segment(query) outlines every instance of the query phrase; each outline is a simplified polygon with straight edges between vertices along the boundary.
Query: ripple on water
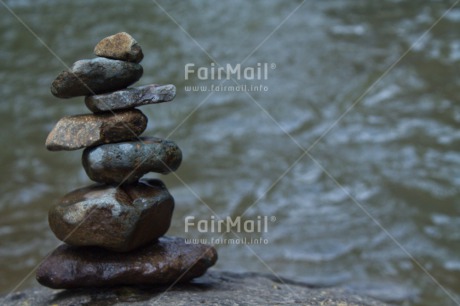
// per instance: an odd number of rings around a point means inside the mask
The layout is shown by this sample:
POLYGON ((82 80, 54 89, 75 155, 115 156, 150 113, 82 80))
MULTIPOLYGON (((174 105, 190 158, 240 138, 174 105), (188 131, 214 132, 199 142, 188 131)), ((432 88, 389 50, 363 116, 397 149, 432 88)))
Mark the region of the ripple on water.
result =
POLYGON ((456 216, 451 216, 435 213, 431 217, 432 224, 424 227, 426 234, 435 239, 440 239, 452 242, 453 241, 460 242, 460 234, 458 230, 460 227, 460 217, 456 216))
POLYGON ((335 260, 351 252, 355 247, 353 243, 345 243, 340 239, 329 239, 327 240, 317 241, 308 243, 308 248, 305 247, 294 250, 284 250, 282 256, 286 259, 292 261, 296 261, 311 262, 315 263, 320 262, 326 262, 335 260))

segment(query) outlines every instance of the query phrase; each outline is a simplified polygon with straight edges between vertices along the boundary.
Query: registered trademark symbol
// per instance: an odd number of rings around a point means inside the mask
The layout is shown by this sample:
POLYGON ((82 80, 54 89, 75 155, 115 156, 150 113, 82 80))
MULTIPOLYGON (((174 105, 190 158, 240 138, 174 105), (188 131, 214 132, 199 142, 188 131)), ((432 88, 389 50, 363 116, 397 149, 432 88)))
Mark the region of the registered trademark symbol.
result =
MULTIPOLYGON (((271 64, 271 69, 274 70, 272 69, 276 69, 276 64, 274 63, 271 64)), ((276 218, 275 217, 275 219, 276 219, 276 218)))
POLYGON ((275 222, 276 221, 276 217, 275 216, 271 216, 270 219, 271 222, 275 222))

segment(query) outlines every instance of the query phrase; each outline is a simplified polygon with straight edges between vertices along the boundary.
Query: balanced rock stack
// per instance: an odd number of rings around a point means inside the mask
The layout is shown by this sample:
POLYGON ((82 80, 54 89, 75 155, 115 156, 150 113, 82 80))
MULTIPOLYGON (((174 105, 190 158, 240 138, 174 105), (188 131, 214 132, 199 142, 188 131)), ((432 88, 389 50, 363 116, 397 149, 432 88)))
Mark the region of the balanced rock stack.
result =
POLYGON ((44 259, 37 271, 37 280, 43 285, 54 288, 70 288, 124 285, 161 285, 187 281, 205 273, 217 260, 216 250, 211 246, 200 244, 188 244, 181 238, 163 236, 169 228, 174 207, 174 200, 163 183, 157 179, 141 179, 146 173, 153 172, 166 174, 177 169, 181 163, 182 152, 173 141, 152 137, 140 137, 147 125, 147 117, 135 107, 169 101, 175 97, 175 85, 151 85, 127 88, 141 78, 144 70, 139 63, 143 58, 141 47, 129 34, 122 32, 101 40, 94 49, 98 58, 76 61, 69 70, 61 73, 52 84, 51 91, 56 97, 63 98, 86 96, 85 104, 93 113, 65 117, 60 119, 47 138, 46 147, 51 151, 84 149, 82 159, 83 166, 89 178, 98 183, 69 192, 49 212, 49 224, 56 237, 65 242, 44 259))

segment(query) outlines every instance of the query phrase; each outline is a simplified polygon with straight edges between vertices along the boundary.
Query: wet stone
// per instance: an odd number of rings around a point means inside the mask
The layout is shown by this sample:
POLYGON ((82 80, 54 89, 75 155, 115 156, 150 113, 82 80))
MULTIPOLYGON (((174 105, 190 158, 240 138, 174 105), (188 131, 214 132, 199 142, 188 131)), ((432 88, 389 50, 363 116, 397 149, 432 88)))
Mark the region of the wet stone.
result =
POLYGON ((141 47, 133 37, 129 34, 125 32, 121 32, 114 35, 105 38, 100 41, 95 47, 94 52, 96 56, 126 61, 138 63, 142 61, 143 57, 143 53, 141 47))
POLYGON ((172 237, 161 237, 159 241, 127 253, 116 253, 95 247, 78 247, 67 245, 61 245, 48 256, 37 269, 36 277, 39 283, 47 287, 67 289, 85 287, 102 287, 122 285, 143 285, 150 286, 186 282, 205 273, 208 268, 215 264, 217 260, 217 252, 213 247, 201 244, 187 244, 184 239, 172 237))
POLYGON ((54 96, 61 98, 67 98, 105 93, 123 89, 134 83, 140 79, 143 73, 143 69, 141 65, 125 61, 115 60, 99 57, 99 58, 79 60, 73 64, 69 71, 62 71, 53 82, 51 86, 51 91, 54 96))
POLYGON ((96 112, 131 108, 144 105, 172 101, 176 94, 176 89, 174 85, 157 85, 153 84, 139 87, 129 88, 105 94, 88 96, 85 99, 86 106, 93 112, 98 113, 96 112))
POLYGON ((107 185, 97 184, 75 190, 64 196, 59 203, 49 210, 49 223, 50 227, 58 239, 74 246, 99 246, 113 251, 122 252, 129 251, 154 241, 166 233, 169 228, 174 208, 174 199, 160 180, 151 179, 141 181, 136 184, 118 187, 112 187, 107 185))
POLYGON ((61 118, 47 137, 46 144, 46 148, 51 151, 68 150, 74 150, 106 143, 116 142, 134 139, 144 131, 147 125, 148 119, 140 110, 129 110, 112 113, 96 114, 87 114, 68 116, 61 118))
POLYGON ((151 172, 166 174, 176 170, 179 166, 182 160, 182 154, 180 149, 173 141, 152 137, 142 137, 137 141, 123 142, 106 144, 91 148, 87 148, 83 153, 82 160, 83 166, 89 178, 97 182, 112 184, 129 184, 137 181, 145 174, 151 172))

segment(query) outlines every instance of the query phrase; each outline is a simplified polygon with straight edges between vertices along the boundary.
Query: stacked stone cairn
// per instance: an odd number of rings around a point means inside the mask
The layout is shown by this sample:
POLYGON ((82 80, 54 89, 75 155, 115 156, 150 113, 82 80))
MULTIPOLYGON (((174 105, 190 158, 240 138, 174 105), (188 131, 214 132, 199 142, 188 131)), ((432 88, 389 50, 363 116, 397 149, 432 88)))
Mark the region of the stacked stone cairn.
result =
POLYGON ((52 151, 84 149, 82 159, 83 166, 89 178, 98 183, 69 192, 49 212, 49 224, 56 237, 64 243, 47 256, 37 270, 37 279, 42 285, 54 288, 65 288, 98 287, 124 285, 163 285, 188 281, 205 273, 217 260, 216 250, 211 246, 200 244, 186 244, 182 238, 164 236, 170 225, 175 202, 162 181, 155 179, 140 179, 149 172, 166 174, 177 169, 182 161, 181 149, 172 141, 153 137, 140 137, 147 126, 147 117, 135 107, 169 101, 175 98, 175 85, 150 85, 127 88, 139 80, 144 72, 140 63, 143 58, 141 47, 129 34, 123 32, 102 39, 95 47, 96 58, 76 61, 70 69, 59 74, 52 84, 51 91, 54 96, 61 98, 85 96, 85 104, 92 113, 65 117, 59 120, 46 140, 46 148, 52 151))

